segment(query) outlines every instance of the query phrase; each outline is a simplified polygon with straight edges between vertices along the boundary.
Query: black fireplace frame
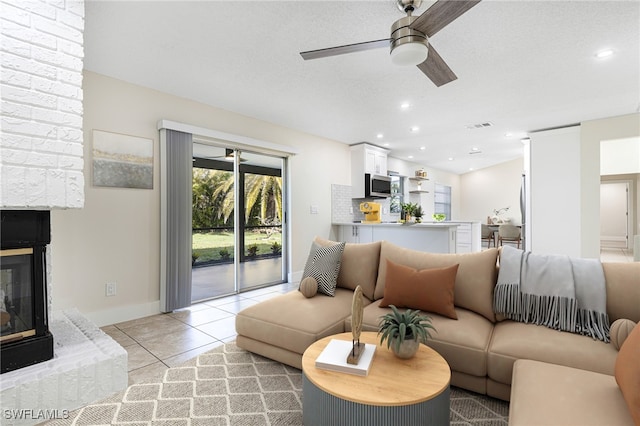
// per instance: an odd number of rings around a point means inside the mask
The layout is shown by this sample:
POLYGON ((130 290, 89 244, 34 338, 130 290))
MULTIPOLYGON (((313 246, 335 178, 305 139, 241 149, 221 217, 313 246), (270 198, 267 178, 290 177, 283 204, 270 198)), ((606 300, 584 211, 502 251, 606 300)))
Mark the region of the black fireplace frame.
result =
POLYGON ((51 240, 49 211, 21 210, 1 210, 0 215, 0 249, 5 250, 27 248, 33 249, 32 268, 31 293, 33 300, 33 323, 36 334, 19 340, 0 343, 0 374, 52 359, 54 354, 53 335, 49 332, 47 286, 46 249, 51 240))

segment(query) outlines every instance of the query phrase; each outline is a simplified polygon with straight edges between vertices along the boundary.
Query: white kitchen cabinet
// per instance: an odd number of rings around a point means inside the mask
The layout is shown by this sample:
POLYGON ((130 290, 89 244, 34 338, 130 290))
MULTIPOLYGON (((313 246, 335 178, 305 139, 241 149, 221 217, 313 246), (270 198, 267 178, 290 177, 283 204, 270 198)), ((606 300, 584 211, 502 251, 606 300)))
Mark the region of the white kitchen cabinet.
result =
POLYGON ((351 176, 352 198, 364 198, 365 190, 365 173, 387 176, 387 157, 389 150, 365 143, 362 143, 351 146, 351 176))
POLYGON ((456 253, 468 253, 481 251, 481 227, 479 222, 453 222, 458 223, 456 243, 456 253))
POLYGON ((463 223, 458 226, 457 231, 457 253, 471 253, 471 223, 463 223))
POLYGON ((355 224, 351 225, 340 225, 340 233, 339 237, 341 241, 349 243, 368 243, 373 241, 372 229, 372 225, 366 225, 355 224))
POLYGON ((381 152, 376 149, 366 148, 364 149, 365 157, 365 173, 380 175, 387 175, 387 153, 381 152))

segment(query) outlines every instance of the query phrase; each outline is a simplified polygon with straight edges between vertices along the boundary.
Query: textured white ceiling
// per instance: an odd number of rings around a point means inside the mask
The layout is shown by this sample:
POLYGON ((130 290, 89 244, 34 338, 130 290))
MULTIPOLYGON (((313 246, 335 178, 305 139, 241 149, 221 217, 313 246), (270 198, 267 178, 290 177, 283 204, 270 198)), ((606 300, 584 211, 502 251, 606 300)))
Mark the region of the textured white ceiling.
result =
MULTIPOLYGON (((529 131, 572 124, 587 120, 637 112, 640 108, 640 1, 483 1, 433 37, 430 41, 457 75, 459 79, 438 89, 417 68, 393 66, 386 48, 304 62, 298 52, 389 37, 389 26, 402 15, 393 1, 174 1, 86 1, 85 69, 348 144, 367 141, 380 145, 388 142, 394 156, 439 169, 461 174, 522 156, 521 138, 529 131), (611 47, 616 53, 603 61, 595 58, 596 51, 611 47), (494 127, 470 130, 466 126, 486 122, 493 122, 494 127), (412 104, 406 111, 399 108, 403 101, 412 104), (412 125, 421 128, 416 134, 409 131, 412 125), (482 153, 468 154, 476 146, 482 153)), ((433 2, 425 1, 416 15, 427 9, 433 2)))

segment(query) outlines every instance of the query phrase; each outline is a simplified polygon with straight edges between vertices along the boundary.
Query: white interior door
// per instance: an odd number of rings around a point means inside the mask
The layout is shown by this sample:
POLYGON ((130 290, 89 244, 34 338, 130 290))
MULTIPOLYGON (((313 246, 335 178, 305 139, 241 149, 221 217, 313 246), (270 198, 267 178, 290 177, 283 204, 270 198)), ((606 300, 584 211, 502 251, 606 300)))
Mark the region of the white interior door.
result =
POLYGON ((626 182, 602 182, 600 189, 600 235, 601 247, 616 248, 628 248, 628 234, 629 202, 628 198, 629 184, 626 182))

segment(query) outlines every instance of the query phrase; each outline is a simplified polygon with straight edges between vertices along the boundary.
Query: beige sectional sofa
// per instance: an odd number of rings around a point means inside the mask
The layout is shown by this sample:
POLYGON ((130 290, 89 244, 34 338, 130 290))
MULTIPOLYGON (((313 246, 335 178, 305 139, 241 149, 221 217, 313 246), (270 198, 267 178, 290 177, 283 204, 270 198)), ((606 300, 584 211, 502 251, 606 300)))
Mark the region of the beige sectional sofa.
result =
MULTIPOLYGON (((452 385, 505 400, 510 400, 514 363, 518 360, 534 360, 545 366, 549 364, 592 372, 612 378, 618 351, 613 345, 585 336, 502 319, 493 313, 493 290, 497 280, 499 251, 495 248, 471 254, 436 254, 413 251, 383 241, 366 244, 345 244, 335 297, 319 294, 308 299, 300 291, 294 291, 247 308, 236 316, 237 346, 300 369, 302 354, 311 343, 325 336, 350 330, 350 319, 353 290, 360 284, 365 298, 363 330, 377 331, 379 318, 390 310, 379 306, 385 292, 387 260, 420 270, 458 265, 454 289, 455 319, 431 313, 433 324, 437 331, 428 343, 446 359, 452 370, 452 385)), ((604 263, 607 298, 607 311, 610 322, 623 318, 640 322, 640 263, 604 263)), ((540 366, 524 364, 517 369, 534 370, 540 366)), ((316 238, 320 245, 327 246, 336 243, 316 238)))

